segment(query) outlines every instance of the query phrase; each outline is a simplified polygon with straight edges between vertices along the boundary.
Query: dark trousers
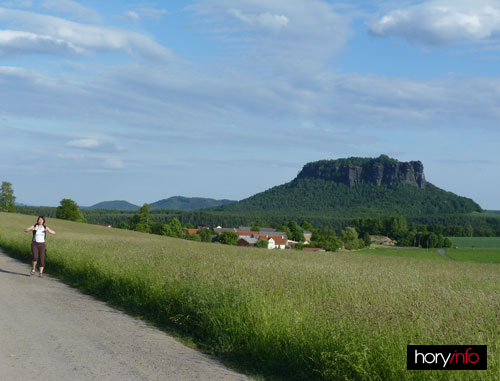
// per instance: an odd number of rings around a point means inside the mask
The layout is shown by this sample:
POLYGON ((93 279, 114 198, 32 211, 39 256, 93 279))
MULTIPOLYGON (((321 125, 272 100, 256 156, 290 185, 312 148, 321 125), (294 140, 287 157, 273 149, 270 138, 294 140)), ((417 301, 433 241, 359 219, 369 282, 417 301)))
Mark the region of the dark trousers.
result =
POLYGON ((32 251, 32 261, 37 262, 39 262, 39 266, 41 267, 45 267, 45 252, 46 250, 45 243, 41 242, 43 243, 32 242, 32 247, 31 245, 32 251))

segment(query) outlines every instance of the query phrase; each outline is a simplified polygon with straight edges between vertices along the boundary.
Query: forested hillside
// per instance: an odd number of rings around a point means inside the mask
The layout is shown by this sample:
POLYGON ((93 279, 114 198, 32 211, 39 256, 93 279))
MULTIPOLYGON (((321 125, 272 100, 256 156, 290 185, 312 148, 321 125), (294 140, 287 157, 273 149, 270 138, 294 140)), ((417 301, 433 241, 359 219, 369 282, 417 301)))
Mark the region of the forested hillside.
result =
POLYGON ((341 217, 397 215, 404 215, 410 217, 444 214, 470 213, 481 210, 479 206, 471 200, 440 189, 429 183, 424 190, 405 184, 399 184, 391 186, 378 186, 370 184, 362 184, 351 187, 331 181, 327 181, 320 179, 296 179, 289 183, 275 187, 234 204, 216 209, 227 212, 274 211, 288 213, 305 212, 310 215, 319 213, 341 217))
POLYGON ((135 205, 123 200, 120 200, 116 201, 107 201, 98 203, 89 207, 87 208, 95 210, 97 209, 112 210, 127 210, 134 211, 139 209, 139 206, 135 205))
POLYGON ((200 209, 219 206, 234 203, 235 201, 225 199, 219 200, 209 198, 191 197, 191 198, 180 196, 176 196, 165 199, 151 203, 150 206, 151 210, 159 209, 182 210, 191 210, 200 209))
POLYGON ((482 211, 479 205, 470 199, 443 190, 425 181, 422 164, 418 162, 403 163, 383 156, 376 159, 355 158, 308 163, 295 179, 288 183, 277 186, 236 203, 218 208, 217 210, 234 213, 239 212, 247 213, 261 211, 266 214, 272 211, 285 214, 292 213, 320 214, 324 216, 347 217, 401 215, 411 217, 478 212, 482 211))

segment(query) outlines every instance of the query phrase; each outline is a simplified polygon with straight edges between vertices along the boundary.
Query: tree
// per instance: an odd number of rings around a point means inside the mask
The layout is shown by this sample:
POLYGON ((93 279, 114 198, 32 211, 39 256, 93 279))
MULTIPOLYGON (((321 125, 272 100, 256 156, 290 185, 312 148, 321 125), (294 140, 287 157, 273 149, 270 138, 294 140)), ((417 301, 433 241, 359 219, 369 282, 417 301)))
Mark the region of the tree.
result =
POLYGON ((350 242, 358 238, 358 234, 355 228, 351 227, 346 227, 341 233, 342 239, 344 243, 350 242))
POLYGON ((286 236, 290 239, 295 240, 293 241, 303 242, 304 240, 303 230, 298 224, 296 221, 289 221, 287 225, 288 229, 291 234, 291 236, 286 236))
POLYGON ((268 248, 268 240, 260 240, 256 243, 256 247, 261 248, 268 248))
POLYGON ((135 227, 136 232, 151 233, 151 225, 149 224, 142 223, 138 223, 135 227))
POLYGON ((433 248, 438 247, 439 243, 439 236, 432 232, 428 233, 424 233, 423 240, 422 238, 421 246, 424 248, 433 248))
POLYGON ((167 225, 159 222, 155 222, 151 223, 151 232, 152 234, 161 235, 167 235, 167 228, 166 230, 167 225))
POLYGON ((464 234, 468 237, 472 237, 474 233, 474 229, 470 223, 467 223, 467 224, 464 229, 464 234))
POLYGON ((209 230, 211 229, 203 228, 199 230, 197 234, 198 235, 201 237, 201 241, 204 242, 211 242, 212 238, 212 232, 209 230))
POLYGON ((170 220, 169 221, 167 225, 170 234, 166 234, 172 237, 181 238, 182 238, 184 234, 182 226, 179 220, 175 217, 170 220))
POLYGON ((0 211, 9 212, 13 212, 13 214, 16 210, 15 203, 15 198, 11 183, 9 182, 5 182, 5 180, 2 184, 0 194, 0 211))
POLYGON ((255 231, 260 232, 260 226, 259 226, 255 224, 254 223, 251 227, 251 231, 255 231))
POLYGON ((314 230, 314 228, 312 224, 307 221, 303 221, 301 225, 302 229, 305 230, 313 232, 314 230))
POLYGON ((452 240, 450 238, 446 237, 445 239, 444 237, 443 247, 446 248, 451 248, 453 244, 452 240))
POLYGON ((196 234, 187 234, 185 237, 186 240, 196 241, 201 242, 201 239, 200 235, 196 234))
POLYGON ((393 239, 398 240, 405 236, 408 231, 408 223, 406 218, 402 216, 397 216, 391 217, 385 220, 385 231, 386 235, 393 239))
POLYGON ((283 232, 285 233, 288 239, 295 240, 291 237, 293 237, 293 235, 291 231, 287 225, 280 225, 282 226, 278 226, 277 229, 278 231, 283 232))
MULTIPOLYGON (((149 204, 145 203, 139 210, 139 214, 135 214, 132 218, 130 222, 130 229, 141 232, 147 233, 151 233, 153 228, 153 220, 152 216, 150 212, 150 208, 149 204)), ((158 230, 160 227, 155 226, 158 230)), ((161 234, 160 232, 156 234, 161 234)))
POLYGON ((59 206, 56 209, 56 218, 61 219, 80 222, 87 222, 83 216, 82 212, 80 211, 76 202, 70 199, 62 199, 59 206))
POLYGON ((347 227, 341 232, 342 240, 344 243, 344 247, 349 250, 354 250, 363 248, 365 245, 365 241, 364 243, 363 239, 358 239, 358 234, 355 228, 351 227, 347 227))
POLYGON ((365 244, 365 246, 370 246, 371 244, 371 238, 369 233, 367 232, 366 231, 363 235, 363 240, 365 244))
POLYGON ((239 238, 238 234, 234 232, 229 231, 225 231, 217 237, 217 241, 223 244, 232 245, 237 245, 237 242, 239 238))
POLYGON ((151 224, 153 220, 152 216, 150 212, 150 208, 149 204, 146 203, 140 208, 139 213, 139 223, 143 224, 147 224, 147 225, 151 224))
POLYGON ((326 236, 324 240, 317 242, 311 242, 310 248, 311 247, 319 247, 324 249, 327 251, 335 251, 342 247, 343 243, 340 239, 334 236, 326 236))

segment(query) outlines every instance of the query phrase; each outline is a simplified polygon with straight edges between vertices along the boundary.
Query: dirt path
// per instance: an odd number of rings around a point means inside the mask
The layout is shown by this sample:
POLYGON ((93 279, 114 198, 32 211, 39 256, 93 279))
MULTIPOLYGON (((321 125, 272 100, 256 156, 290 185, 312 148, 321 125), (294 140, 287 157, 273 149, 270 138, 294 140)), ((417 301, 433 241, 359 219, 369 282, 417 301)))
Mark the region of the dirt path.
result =
POLYGON ((249 380, 246 376, 241 375, 202 354, 181 344, 164 333, 107 306, 50 277, 28 276, 29 266, 0 253, 0 378, 7 381, 14 380, 179 380, 249 380))

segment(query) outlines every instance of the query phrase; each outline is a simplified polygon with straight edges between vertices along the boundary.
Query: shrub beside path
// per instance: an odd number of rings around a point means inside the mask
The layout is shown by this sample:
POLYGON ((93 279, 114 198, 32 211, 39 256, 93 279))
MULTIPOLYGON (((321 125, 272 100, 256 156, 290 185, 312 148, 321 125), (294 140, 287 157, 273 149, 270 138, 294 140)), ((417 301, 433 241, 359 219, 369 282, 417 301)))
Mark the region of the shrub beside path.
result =
POLYGON ((37 275, 28 277, 30 267, 0 252, 0 330, 2 334, 0 349, 0 373, 3 380, 166 380, 249 380, 249 378, 227 368, 220 363, 180 343, 163 332, 110 307, 48 276, 41 279, 37 275))

